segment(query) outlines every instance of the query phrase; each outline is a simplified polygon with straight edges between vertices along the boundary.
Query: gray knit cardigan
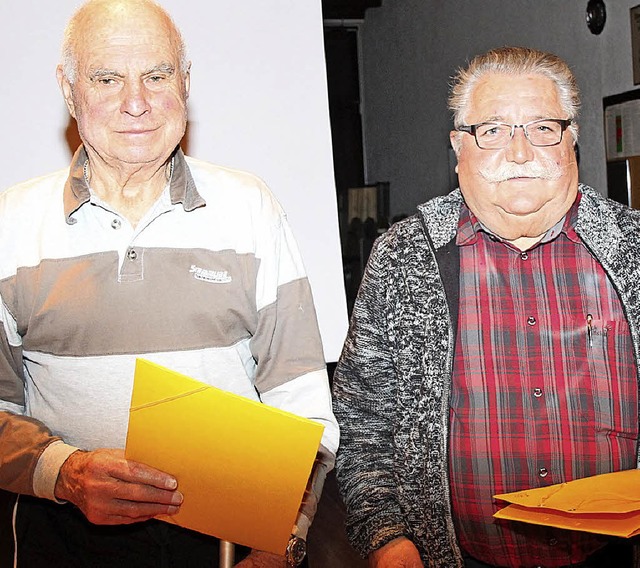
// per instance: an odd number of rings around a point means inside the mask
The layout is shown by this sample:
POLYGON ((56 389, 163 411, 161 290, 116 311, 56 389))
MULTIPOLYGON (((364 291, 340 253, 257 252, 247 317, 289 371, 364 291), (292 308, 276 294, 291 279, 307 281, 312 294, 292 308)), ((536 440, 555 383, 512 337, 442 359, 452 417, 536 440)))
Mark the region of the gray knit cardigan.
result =
MULTIPOLYGON (((426 566, 434 568, 463 566, 452 519, 447 470, 449 400, 457 318, 459 259, 455 238, 462 198, 458 189, 447 196, 438 197, 420 206, 417 214, 398 223, 376 241, 366 269, 352 315, 349 333, 334 376, 334 409, 341 428, 341 442, 336 468, 340 489, 347 508, 347 533, 352 546, 364 556, 402 534, 415 543, 426 566)), ((605 269, 621 299, 630 327, 637 367, 640 354, 640 213, 607 199, 583 184, 576 230, 587 247, 605 269)))

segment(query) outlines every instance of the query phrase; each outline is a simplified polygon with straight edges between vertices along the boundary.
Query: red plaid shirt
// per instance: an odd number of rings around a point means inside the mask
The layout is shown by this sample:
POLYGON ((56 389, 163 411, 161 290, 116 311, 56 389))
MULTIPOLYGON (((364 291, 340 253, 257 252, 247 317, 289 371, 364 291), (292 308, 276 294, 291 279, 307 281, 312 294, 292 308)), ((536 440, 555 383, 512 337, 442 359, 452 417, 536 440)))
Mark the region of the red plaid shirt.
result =
POLYGON ((461 256, 459 321, 451 403, 450 468, 452 504, 460 546, 471 556, 490 565, 509 567, 541 566, 556 567, 581 562, 604 543, 600 536, 494 519, 492 514, 507 503, 495 501, 491 495, 547 485, 598 474, 635 467, 638 436, 638 384, 629 330, 619 299, 606 274, 574 232, 578 199, 563 221, 547 233, 540 244, 523 253, 487 232, 464 205, 456 237, 461 256), (592 316, 590 338, 587 333, 587 313, 592 316))

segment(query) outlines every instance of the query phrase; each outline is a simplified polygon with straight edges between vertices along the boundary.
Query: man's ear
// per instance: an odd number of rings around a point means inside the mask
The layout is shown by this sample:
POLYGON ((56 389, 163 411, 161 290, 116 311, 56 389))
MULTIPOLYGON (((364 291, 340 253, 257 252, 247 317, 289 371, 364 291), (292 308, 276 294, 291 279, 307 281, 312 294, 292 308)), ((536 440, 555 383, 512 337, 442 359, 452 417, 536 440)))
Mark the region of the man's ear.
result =
POLYGON ((455 130, 450 132, 450 142, 453 149, 457 158, 459 155, 460 148, 461 142, 460 138, 461 136, 461 132, 455 130))
POLYGON ((62 66, 59 64, 56 70, 56 74, 57 80, 63 95, 65 103, 71 116, 75 119, 76 118, 74 101, 73 100, 72 87, 64 73, 62 66))
POLYGON ((185 74, 184 84, 185 92, 185 99, 189 99, 190 89, 190 76, 191 62, 189 62, 188 68, 185 74))

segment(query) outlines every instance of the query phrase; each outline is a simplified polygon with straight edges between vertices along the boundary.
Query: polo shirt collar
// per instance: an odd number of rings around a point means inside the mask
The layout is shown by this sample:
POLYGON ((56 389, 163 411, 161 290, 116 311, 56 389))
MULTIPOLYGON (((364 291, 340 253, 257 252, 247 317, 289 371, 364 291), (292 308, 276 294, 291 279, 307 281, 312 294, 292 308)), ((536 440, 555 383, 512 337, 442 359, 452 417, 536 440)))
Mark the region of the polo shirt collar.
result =
MULTIPOLYGON (((172 157, 173 164, 170 185, 170 196, 172 205, 182 204, 184 211, 189 212, 207 204, 205 199, 199 194, 182 150, 178 146, 172 157)), ((84 174, 84 166, 87 159, 86 149, 81 145, 73 156, 68 177, 65 186, 63 194, 63 202, 65 218, 68 224, 74 224, 75 220, 72 215, 83 205, 90 201, 91 193, 84 174)))

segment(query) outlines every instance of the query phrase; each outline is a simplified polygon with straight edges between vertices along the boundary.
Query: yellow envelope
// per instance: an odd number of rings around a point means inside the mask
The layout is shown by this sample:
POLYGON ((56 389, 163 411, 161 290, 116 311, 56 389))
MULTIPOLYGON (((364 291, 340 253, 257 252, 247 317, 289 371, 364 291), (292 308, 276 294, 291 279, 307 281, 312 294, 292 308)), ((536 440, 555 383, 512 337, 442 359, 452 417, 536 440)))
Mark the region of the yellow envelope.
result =
POLYGON ((145 463, 175 476, 185 499, 177 515, 160 519, 232 542, 279 554, 285 551, 317 452, 324 427, 318 423, 216 388, 146 360, 138 359, 136 365, 125 455, 129 459, 145 463))
POLYGON ((623 537, 630 537, 640 533, 640 470, 634 469, 588 477, 550 486, 493 496, 512 504, 494 513, 495 518, 520 521, 535 524, 623 537))

